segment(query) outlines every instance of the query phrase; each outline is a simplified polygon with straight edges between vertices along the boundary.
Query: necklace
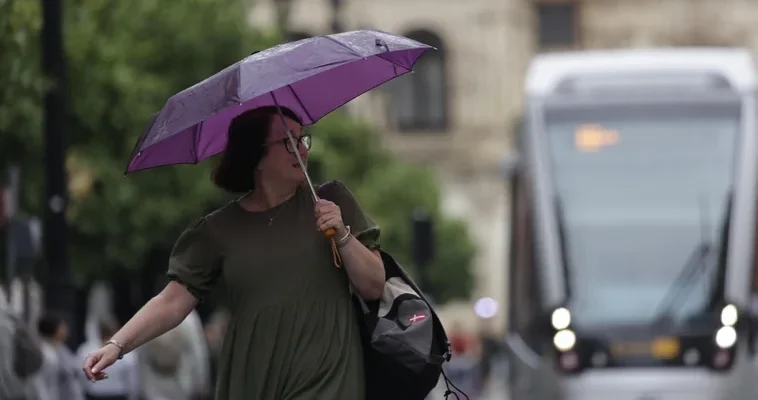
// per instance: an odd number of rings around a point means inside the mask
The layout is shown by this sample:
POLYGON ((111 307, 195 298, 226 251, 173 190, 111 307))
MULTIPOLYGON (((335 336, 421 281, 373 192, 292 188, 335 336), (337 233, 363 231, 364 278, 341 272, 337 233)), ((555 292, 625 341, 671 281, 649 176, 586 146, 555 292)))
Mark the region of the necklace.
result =
POLYGON ((268 216, 269 220, 268 226, 272 226, 274 220, 281 212, 289 202, 289 201, 296 196, 293 195, 279 206, 279 208, 276 213, 272 216, 268 216))
MULTIPOLYGON (((272 225, 274 221, 290 201, 295 197, 297 193, 292 194, 288 199, 276 206, 278 209, 273 216, 267 215, 268 220, 269 218, 268 226, 272 226, 272 225)), ((252 192, 248 192, 248 194, 240 198, 238 201, 239 202, 244 199, 248 199, 252 192)))
POLYGON ((273 215, 275 216, 268 216, 269 220, 268 226, 272 226, 274 220, 279 214, 284 207, 284 206, 286 203, 280 206, 278 211, 273 215))

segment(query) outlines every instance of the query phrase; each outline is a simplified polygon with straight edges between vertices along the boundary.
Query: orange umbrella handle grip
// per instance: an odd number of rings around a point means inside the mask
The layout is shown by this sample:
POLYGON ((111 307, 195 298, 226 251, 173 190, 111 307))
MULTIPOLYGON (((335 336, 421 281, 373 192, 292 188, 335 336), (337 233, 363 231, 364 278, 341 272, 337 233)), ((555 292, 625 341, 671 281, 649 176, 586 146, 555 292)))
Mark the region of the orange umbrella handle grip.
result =
POLYGON ((331 243, 334 264, 336 268, 340 268, 342 264, 341 256, 337 247, 334 237, 336 233, 336 229, 330 228, 323 232, 326 238, 330 239, 331 243))

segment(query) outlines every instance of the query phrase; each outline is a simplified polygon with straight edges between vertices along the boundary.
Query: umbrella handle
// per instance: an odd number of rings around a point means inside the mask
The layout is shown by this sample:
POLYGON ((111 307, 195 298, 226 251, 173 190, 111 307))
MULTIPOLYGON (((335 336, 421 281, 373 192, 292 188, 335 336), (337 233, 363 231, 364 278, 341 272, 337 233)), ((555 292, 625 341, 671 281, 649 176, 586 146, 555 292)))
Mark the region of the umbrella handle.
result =
POLYGON ((341 256, 337 247, 334 237, 336 233, 336 228, 329 228, 324 231, 324 235, 331 243, 333 258, 334 265, 338 270, 342 265, 342 261, 341 256))
POLYGON ((341 256, 337 247, 336 242, 332 237, 330 240, 331 241, 331 245, 333 257, 333 261, 336 268, 339 269, 342 265, 342 261, 341 256))

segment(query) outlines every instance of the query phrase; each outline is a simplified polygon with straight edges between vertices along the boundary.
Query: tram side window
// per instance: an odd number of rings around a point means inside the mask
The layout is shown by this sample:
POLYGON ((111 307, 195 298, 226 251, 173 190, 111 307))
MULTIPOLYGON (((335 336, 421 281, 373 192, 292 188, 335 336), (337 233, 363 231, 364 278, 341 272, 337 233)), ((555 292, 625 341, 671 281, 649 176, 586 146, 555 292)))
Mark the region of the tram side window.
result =
POLYGON ((758 314, 758 217, 754 221, 754 227, 755 231, 754 235, 753 258, 753 266, 751 286, 751 303, 750 307, 754 313, 758 314))
POLYGON ((750 307, 754 315, 758 316, 758 218, 754 218, 754 225, 755 233, 754 231, 753 262, 753 266, 751 288, 751 302, 750 307))
POLYGON ((514 178, 512 196, 513 200, 511 212, 512 233, 510 294, 511 302, 511 309, 510 322, 512 331, 519 334, 535 351, 539 351, 537 332, 535 331, 536 319, 540 313, 540 299, 538 287, 536 257, 535 251, 536 247, 530 192, 528 182, 523 170, 519 170, 514 178))

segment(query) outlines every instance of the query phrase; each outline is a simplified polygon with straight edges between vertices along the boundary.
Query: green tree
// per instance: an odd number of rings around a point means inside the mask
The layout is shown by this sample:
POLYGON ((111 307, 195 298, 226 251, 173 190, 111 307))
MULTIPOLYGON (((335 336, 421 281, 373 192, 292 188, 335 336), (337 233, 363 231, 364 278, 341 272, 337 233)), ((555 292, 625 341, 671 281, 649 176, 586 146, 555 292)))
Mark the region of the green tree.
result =
MULTIPOLYGON (((204 210, 217 203, 221 195, 210 185, 208 163, 195 167, 170 167, 123 177, 125 164, 136 140, 151 115, 160 108, 169 96, 222 69, 255 50, 269 47, 278 41, 275 33, 249 29, 244 18, 249 2, 232 0, 190 0, 179 2, 83 0, 66 1, 64 38, 67 47, 70 102, 69 146, 67 164, 72 195, 70 206, 72 264, 82 278, 106 272, 113 267, 139 268, 151 248, 171 246, 179 229, 204 210)), ((0 0, 0 53, 0 157, 0 161, 18 163, 24 170, 23 205, 29 212, 40 213, 44 197, 41 128, 41 97, 43 82, 40 73, 40 8, 37 1, 0 0)))
MULTIPOLYGON (((42 147, 40 118, 43 84, 40 73, 41 60, 39 49, 39 35, 41 24, 39 1, 0 0, 0 66, 0 151, 1 171, 11 162, 26 167, 39 163, 42 147)), ((37 182, 42 168, 24 168, 24 178, 37 182)), ((35 204, 39 203, 39 199, 35 199, 35 204)))
POLYGON ((381 137, 367 125, 360 121, 348 118, 336 111, 313 126, 314 140, 313 157, 322 163, 324 176, 345 181, 360 201, 365 210, 382 228, 382 243, 384 248, 394 256, 413 273, 417 272, 412 259, 412 231, 411 216, 414 209, 421 207, 427 210, 434 220, 434 232, 437 244, 435 258, 429 267, 428 274, 432 288, 431 292, 437 301, 442 302, 457 298, 468 298, 474 283, 470 266, 473 258, 475 249, 464 222, 444 216, 441 212, 439 185, 432 172, 422 167, 406 164, 395 159, 382 146, 381 137))

